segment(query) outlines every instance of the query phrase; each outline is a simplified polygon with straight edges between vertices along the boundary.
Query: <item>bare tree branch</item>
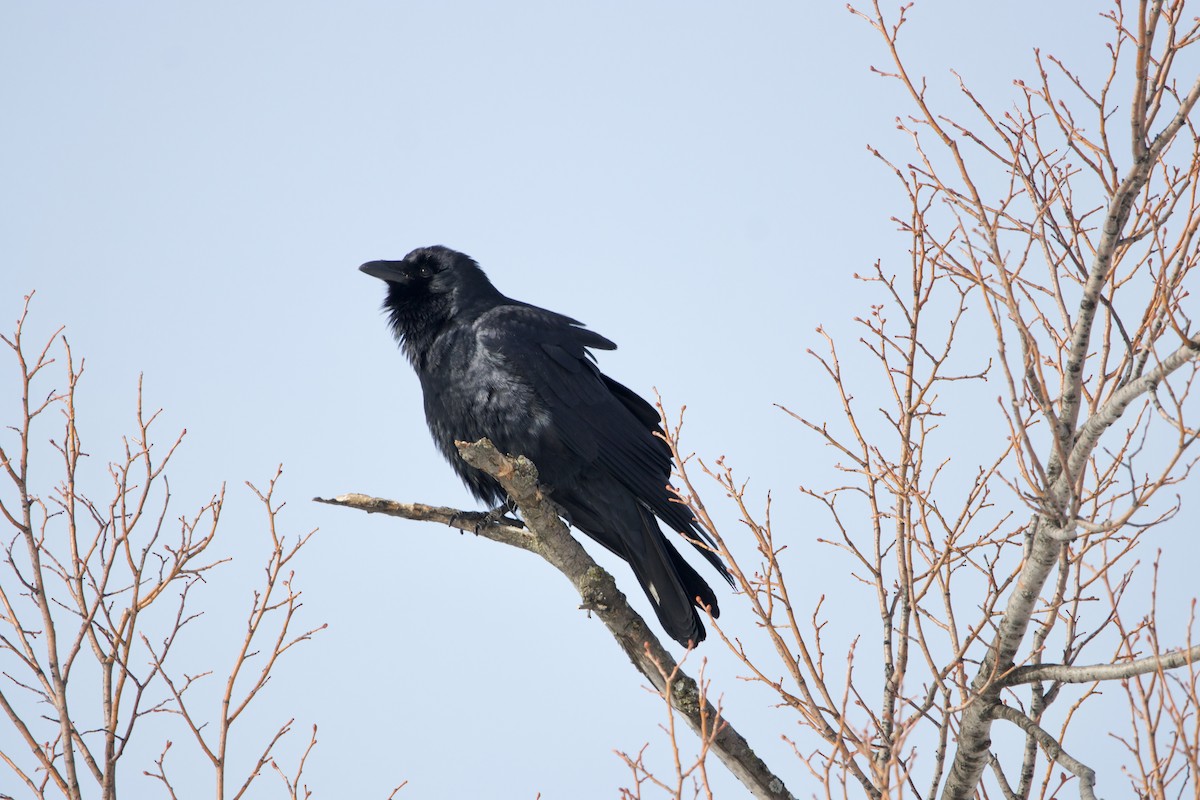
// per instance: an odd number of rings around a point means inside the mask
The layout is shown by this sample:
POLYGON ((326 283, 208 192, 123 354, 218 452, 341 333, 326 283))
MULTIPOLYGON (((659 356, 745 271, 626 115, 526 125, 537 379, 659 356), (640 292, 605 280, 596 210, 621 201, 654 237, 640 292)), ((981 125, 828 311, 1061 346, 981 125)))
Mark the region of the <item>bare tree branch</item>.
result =
POLYGON ((757 799, 792 798, 781 779, 772 773, 725 717, 700 694, 696 681, 686 674, 617 588, 613 577, 595 563, 580 544, 569 533, 551 500, 538 484, 536 467, 527 458, 503 455, 486 439, 473 443, 457 443, 464 461, 496 478, 517 505, 528 528, 522 529, 492 522, 484 515, 414 504, 397 503, 355 493, 329 499, 313 498, 318 502, 420 520, 440 522, 462 530, 475 531, 485 538, 532 552, 542 557, 571 581, 582 598, 582 607, 597 615, 636 668, 660 693, 670 690, 673 708, 683 715, 697 735, 704 737, 717 725, 717 733, 711 737, 711 749, 757 799), (669 683, 664 676, 674 676, 669 683))
POLYGON ((1050 758, 1059 763, 1078 777, 1080 784, 1080 795, 1083 800, 1096 800, 1094 792, 1096 772, 1065 752, 1057 739, 1020 712, 1008 706, 1001 704, 993 708, 994 718, 1012 722, 1034 737, 1050 758))
POLYGON ((1190 648, 1116 664, 1097 664, 1084 666, 1055 664, 1043 664, 1018 667, 1002 680, 1003 685, 1012 686, 1042 681, 1055 681, 1065 683, 1089 683, 1097 681, 1118 680, 1200 663, 1200 644, 1190 648))
MULTIPOLYGON (((183 438, 182 432, 163 449, 153 443, 157 413, 143 407, 142 383, 139 379, 134 431, 122 440, 121 455, 107 464, 110 494, 103 502, 90 499, 79 464, 85 453, 75 400, 84 369, 59 329, 44 346, 30 351, 24 339, 29 297, 12 336, 0 336, 16 356, 21 400, 17 418, 3 430, 16 433, 16 443, 0 450, 0 524, 9 528, 0 550, 0 724, 15 734, 0 730, 0 763, 37 797, 117 799, 119 766, 147 714, 177 710, 204 748, 199 723, 190 719, 183 693, 206 672, 176 681, 165 670, 175 641, 199 612, 189 608, 190 590, 224 559, 208 558, 224 502, 223 490, 189 517, 180 517, 174 534, 169 509, 171 492, 165 472, 183 438), (45 392, 38 387, 56 346, 60 390, 45 392), (39 428, 44 411, 60 411, 62 427, 47 441, 39 428), (166 688, 167 699, 148 700, 166 688)), ((266 616, 280 610, 286 617, 272 649, 238 711, 264 686, 279 655, 317 630, 297 635, 285 633, 300 600, 284 567, 309 538, 305 535, 287 545, 275 531, 274 479, 270 491, 258 495, 267 508, 274 553, 246 643, 266 616)), ((176 796, 164 765, 169 741, 148 775, 159 780, 170 796, 176 796)), ((223 725, 221 746, 214 765, 221 797, 226 763, 223 725)), ((257 775, 265 763, 266 754, 250 775, 257 775)), ((287 731, 284 725, 271 744, 287 731)))

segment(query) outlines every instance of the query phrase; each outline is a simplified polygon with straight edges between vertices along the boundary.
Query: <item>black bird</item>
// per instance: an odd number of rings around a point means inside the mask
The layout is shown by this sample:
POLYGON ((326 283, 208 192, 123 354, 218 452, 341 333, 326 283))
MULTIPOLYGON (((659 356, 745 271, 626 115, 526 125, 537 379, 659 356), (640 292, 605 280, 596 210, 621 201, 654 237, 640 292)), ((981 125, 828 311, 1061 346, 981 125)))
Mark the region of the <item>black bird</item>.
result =
POLYGON ((653 434, 660 430, 658 413, 647 401, 600 371, 589 349, 614 350, 617 345, 571 318, 501 295, 472 258, 440 245, 416 249, 399 261, 370 261, 359 269, 388 283, 384 305, 394 334, 420 380, 428 426, 439 449, 476 497, 494 507, 508 500, 503 490, 491 477, 463 462, 453 443, 488 438, 503 452, 529 457, 539 469, 540 478, 571 523, 629 563, 667 633, 683 645, 702 642, 706 633, 694 605, 701 603, 718 613, 717 598, 705 581, 663 536, 655 517, 689 538, 727 581, 733 582, 719 557, 700 543, 713 544, 686 507, 674 501, 667 487, 672 459, 666 443, 653 434))

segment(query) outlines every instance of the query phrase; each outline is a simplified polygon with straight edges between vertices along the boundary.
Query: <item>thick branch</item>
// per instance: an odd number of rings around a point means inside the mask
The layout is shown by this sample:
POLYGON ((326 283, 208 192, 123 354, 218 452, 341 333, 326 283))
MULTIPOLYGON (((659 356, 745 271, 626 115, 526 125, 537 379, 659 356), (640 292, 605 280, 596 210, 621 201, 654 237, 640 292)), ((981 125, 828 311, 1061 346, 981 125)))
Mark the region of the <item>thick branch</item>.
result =
POLYGON ((1184 365, 1200 357, 1200 340, 1193 339, 1186 341, 1164 358, 1156 368, 1120 389, 1094 414, 1080 428, 1074 448, 1070 456, 1068 475, 1078 474, 1091 455, 1103 433, 1118 420, 1130 403, 1143 394, 1149 393, 1163 380, 1184 365))
POLYGON ((1080 303, 1077 321, 1072 334, 1065 374, 1066 382, 1063 392, 1060 439, 1068 445, 1079 413, 1082 391, 1082 368, 1088 353, 1091 329, 1101 293, 1111 274, 1118 245, 1137 195, 1141 192, 1159 158, 1183 125, 1200 97, 1200 78, 1181 100, 1180 107, 1168 125, 1157 135, 1149 148, 1132 166, 1110 199, 1107 212, 1080 303))
POLYGON ((1042 515, 1034 520, 1029 552, 1014 589, 1008 600, 993 643, 970 686, 976 695, 963 711, 958 746, 943 793, 943 800, 971 797, 990 758, 990 729, 1002 685, 997 679, 1001 671, 1010 667, 1031 620, 1043 586, 1058 560, 1062 544, 1042 529, 1051 526, 1042 515))
POLYGON ((1024 714, 1010 707, 998 704, 993 710, 993 718, 1010 721, 1035 738, 1049 757, 1077 776, 1080 782, 1080 795, 1083 800, 1096 800, 1094 792, 1096 772, 1065 752, 1056 738, 1047 731, 1039 726, 1024 714))
POLYGON ((562 572, 580 592, 584 607, 598 616, 641 674, 661 692, 667 688, 662 674, 677 674, 671 685, 673 705, 700 736, 702 714, 709 720, 720 719, 720 729, 712 741, 711 749, 757 799, 793 798, 781 779, 774 775, 743 738, 700 693, 695 680, 685 674, 638 613, 631 608, 610 574, 601 568, 569 533, 547 493, 538 484, 536 466, 523 456, 512 457, 499 453, 487 438, 473 444, 457 443, 465 462, 495 477, 519 508, 527 526, 526 530, 495 521, 490 515, 417 504, 400 503, 353 493, 330 499, 313 498, 319 502, 425 521, 433 521, 476 533, 491 540, 536 553, 562 572))
POLYGON ((1017 669, 1004 679, 1004 684, 1010 686, 1045 681, 1055 681, 1065 683, 1086 683, 1105 680, 1119 680, 1200 662, 1200 644, 1190 648, 1116 664, 1102 664, 1082 666, 1055 664, 1028 665, 1017 669))

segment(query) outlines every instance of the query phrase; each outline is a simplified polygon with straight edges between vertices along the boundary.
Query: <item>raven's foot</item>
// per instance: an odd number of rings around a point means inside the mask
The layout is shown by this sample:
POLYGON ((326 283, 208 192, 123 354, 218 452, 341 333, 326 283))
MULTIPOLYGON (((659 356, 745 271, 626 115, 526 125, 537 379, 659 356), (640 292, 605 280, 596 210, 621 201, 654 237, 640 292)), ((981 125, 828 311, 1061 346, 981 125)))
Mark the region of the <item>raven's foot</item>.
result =
POLYGON ((452 516, 448 522, 450 526, 466 530, 460 523, 467 522, 473 523, 471 529, 477 535, 485 528, 497 526, 505 526, 519 528, 525 528, 524 523, 515 516, 517 510, 516 505, 509 500, 485 512, 475 512, 461 511, 452 516))
POLYGON ((479 523, 476 528, 476 533, 480 527, 499 525, 517 528, 525 528, 524 522, 517 516, 519 511, 516 505, 510 498, 502 502, 482 515, 479 523))

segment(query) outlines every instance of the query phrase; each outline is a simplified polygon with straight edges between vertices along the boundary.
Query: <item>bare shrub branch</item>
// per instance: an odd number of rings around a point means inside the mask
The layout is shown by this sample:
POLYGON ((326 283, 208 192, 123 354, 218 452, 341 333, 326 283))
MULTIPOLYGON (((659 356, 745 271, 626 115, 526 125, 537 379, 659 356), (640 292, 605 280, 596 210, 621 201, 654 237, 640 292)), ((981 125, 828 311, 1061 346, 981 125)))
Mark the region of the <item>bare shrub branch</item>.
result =
MULTIPOLYGON (((77 425, 76 392, 85 370, 59 329, 43 344, 31 349, 25 339, 31 294, 11 336, 0 336, 15 356, 22 405, 0 448, 4 485, 0 490, 0 516, 10 532, 3 539, 0 586, 0 708, 12 733, 0 737, 0 760, 33 797, 93 797, 93 785, 106 800, 118 795, 118 767, 146 714, 179 711, 196 737, 201 727, 184 709, 182 698, 189 687, 209 673, 173 678, 167 668, 177 641, 201 613, 193 603, 193 592, 224 559, 211 554, 224 504, 224 488, 189 516, 170 519, 171 493, 166 471, 186 433, 180 433, 165 450, 153 443, 159 413, 146 410, 139 380, 134 432, 122 439, 121 454, 106 465, 108 493, 102 500, 85 488, 96 480, 87 465, 83 434, 77 425), (60 428, 45 442, 46 412, 58 412, 60 428), (54 477, 45 473, 56 458, 54 477), (56 380, 63 388, 44 388, 56 380)), ((249 647, 269 616, 284 616, 269 654, 226 718, 231 723, 267 682, 279 655, 317 630, 288 636, 289 624, 301 605, 286 567, 311 534, 289 543, 276 533, 275 477, 261 499, 268 511, 268 528, 274 548, 226 694, 228 706, 238 673, 253 657, 249 647)), ((168 740, 147 775, 158 780, 170 798, 176 796, 164 763, 172 744, 168 740)), ((223 726, 216 765, 219 798, 223 795, 227 726, 223 726)), ((242 792, 269 758, 269 744, 242 792)), ((287 731, 287 723, 271 744, 287 731)))

